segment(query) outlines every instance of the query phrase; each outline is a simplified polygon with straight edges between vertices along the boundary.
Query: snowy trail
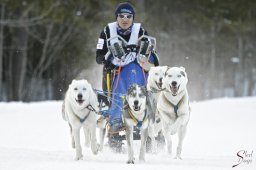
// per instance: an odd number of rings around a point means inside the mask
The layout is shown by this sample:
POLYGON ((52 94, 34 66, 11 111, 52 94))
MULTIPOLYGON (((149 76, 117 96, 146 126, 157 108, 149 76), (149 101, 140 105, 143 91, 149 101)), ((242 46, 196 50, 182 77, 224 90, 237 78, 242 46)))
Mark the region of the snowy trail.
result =
MULTIPOLYGON (((124 164, 127 160, 127 153, 121 154, 112 153, 108 147, 105 147, 103 153, 94 156, 88 148, 83 148, 84 159, 81 161, 73 161, 75 153, 71 146, 71 140, 69 134, 69 129, 67 123, 62 120, 61 113, 61 101, 51 101, 32 103, 22 103, 18 102, 4 103, 0 103, 0 170, 24 170, 51 169, 56 170, 85 169, 103 169, 122 170, 144 168, 148 170, 183 169, 195 170, 202 169, 256 169, 256 153, 252 153, 252 162, 248 164, 244 162, 234 168, 231 167, 238 162, 237 152, 243 150, 256 152, 256 137, 255 133, 256 127, 256 105, 256 98, 239 98, 235 99, 220 99, 195 103, 191 104, 192 111, 187 134, 184 142, 184 146, 182 154, 184 160, 176 160, 167 155, 166 152, 161 152, 155 155, 150 154, 146 154, 146 162, 138 162, 139 143, 136 140, 135 151, 136 164, 132 165, 124 164)), ((177 143, 174 135, 173 150, 175 154, 177 143)))

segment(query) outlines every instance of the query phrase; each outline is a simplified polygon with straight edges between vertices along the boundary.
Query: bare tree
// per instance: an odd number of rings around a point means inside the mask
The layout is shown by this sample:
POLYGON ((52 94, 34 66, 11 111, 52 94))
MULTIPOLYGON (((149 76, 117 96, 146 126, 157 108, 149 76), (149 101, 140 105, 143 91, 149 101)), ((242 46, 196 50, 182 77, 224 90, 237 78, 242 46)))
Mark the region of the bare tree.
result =
MULTIPOLYGON (((4 43, 3 39, 3 36, 4 28, 3 24, 0 24, 0 95, 2 98, 3 84, 3 41, 4 43)), ((4 18, 5 9, 5 5, 3 3, 1 6, 1 11, 0 20, 3 20, 4 18)))

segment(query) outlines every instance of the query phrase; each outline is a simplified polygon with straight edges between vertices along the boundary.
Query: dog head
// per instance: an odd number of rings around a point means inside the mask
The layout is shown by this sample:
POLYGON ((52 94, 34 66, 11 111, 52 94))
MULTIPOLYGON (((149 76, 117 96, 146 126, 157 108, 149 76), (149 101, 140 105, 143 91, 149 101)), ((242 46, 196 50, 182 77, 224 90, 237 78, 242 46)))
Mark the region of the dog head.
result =
POLYGON ((130 108, 133 112, 138 114, 144 112, 146 108, 146 91, 145 87, 140 86, 136 84, 135 84, 131 86, 130 87, 126 96, 125 103, 124 105, 126 105, 128 104, 130 108))
POLYGON ((91 104, 93 108, 97 111, 98 109, 98 104, 97 97, 92 88, 90 83, 87 82, 89 81, 82 79, 84 80, 73 80, 71 84, 69 86, 68 93, 69 91, 70 98, 73 103, 79 107, 85 107, 90 104, 91 104))
POLYGON ((188 80, 186 72, 184 67, 170 67, 172 68, 168 68, 165 74, 165 77, 163 82, 164 86, 165 87, 167 91, 171 92, 173 96, 175 96, 186 89, 186 87, 188 80))
POLYGON ((149 90, 152 88, 160 91, 161 90, 163 89, 163 79, 165 75, 166 69, 167 71, 167 66, 159 66, 157 67, 151 67, 149 71, 147 87, 148 91, 149 90))

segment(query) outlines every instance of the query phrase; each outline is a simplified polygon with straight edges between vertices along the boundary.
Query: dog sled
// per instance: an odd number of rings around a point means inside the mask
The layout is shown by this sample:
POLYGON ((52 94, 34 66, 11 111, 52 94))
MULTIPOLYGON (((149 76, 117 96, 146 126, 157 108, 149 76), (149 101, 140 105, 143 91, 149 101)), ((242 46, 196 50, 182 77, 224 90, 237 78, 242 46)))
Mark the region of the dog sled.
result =
MULTIPOLYGON (((144 70, 144 67, 151 67, 147 65, 147 64, 150 59, 150 53, 154 50, 156 45, 156 41, 154 37, 144 35, 138 39, 138 46, 128 44, 123 38, 119 36, 111 38, 107 40, 108 44, 114 39, 120 40, 108 46, 109 50, 105 57, 108 63, 105 64, 110 64, 110 58, 113 57, 118 58, 119 63, 114 67, 110 69, 105 70, 104 77, 104 85, 103 90, 95 90, 98 96, 98 101, 100 105, 100 109, 101 117, 98 121, 107 120, 106 128, 109 146, 115 151, 120 152, 122 149, 123 140, 125 140, 125 130, 123 124, 122 118, 123 104, 128 89, 132 84, 136 84, 140 86, 146 86, 147 82, 147 76, 144 70), (132 57, 128 55, 136 55, 136 59, 135 61, 123 66, 125 57, 132 57)), ((140 132, 139 128, 134 128, 133 139, 138 141, 140 138, 140 132)), ((160 135, 158 139, 162 139, 160 135)))

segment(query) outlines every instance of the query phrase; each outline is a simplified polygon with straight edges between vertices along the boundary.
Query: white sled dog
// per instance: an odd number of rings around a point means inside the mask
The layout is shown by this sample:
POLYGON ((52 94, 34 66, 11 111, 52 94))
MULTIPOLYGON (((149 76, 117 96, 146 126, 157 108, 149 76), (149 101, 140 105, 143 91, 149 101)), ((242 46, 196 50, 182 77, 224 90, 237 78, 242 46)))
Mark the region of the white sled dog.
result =
POLYGON ((68 89, 66 93, 62 108, 62 115, 64 120, 68 121, 70 128, 71 135, 72 141, 72 147, 76 149, 76 153, 75 160, 79 160, 83 158, 81 145, 80 142, 80 131, 81 127, 83 127, 85 138, 85 145, 88 146, 91 144, 91 149, 94 154, 98 153, 99 146, 96 140, 96 112, 99 112, 97 97, 88 81, 83 79, 84 80, 73 80, 68 89))
POLYGON ((150 68, 147 82, 147 89, 148 91, 152 91, 154 94, 154 92, 159 94, 158 92, 162 91, 163 87, 163 81, 165 74, 166 71, 168 67, 166 66, 159 66, 155 67, 152 67, 150 68))
POLYGON ((134 160, 135 160, 134 156, 133 143, 133 131, 134 127, 139 128, 141 132, 141 144, 139 158, 140 161, 144 161, 145 159, 146 140, 148 136, 148 129, 149 117, 146 110, 146 88, 144 88, 135 84, 135 85, 130 86, 127 93, 124 104, 123 119, 124 125, 126 129, 126 137, 128 148, 128 159, 127 163, 130 164, 134 164, 134 160))
POLYGON ((157 103, 160 92, 164 90, 163 87, 163 81, 165 74, 166 71, 168 67, 166 66, 159 66, 155 67, 152 67, 150 68, 147 82, 148 100, 147 110, 149 111, 152 116, 152 118, 149 124, 149 137, 151 138, 152 144, 152 153, 156 153, 157 147, 157 145, 155 139, 161 131, 162 129, 162 125, 160 117, 157 110, 157 103))
POLYGON ((185 71, 185 68, 181 67, 171 67, 173 68, 168 68, 165 74, 165 77, 163 81, 163 86, 167 89, 161 92, 157 104, 157 108, 160 114, 163 125, 163 131, 165 139, 167 143, 167 149, 169 154, 172 154, 172 146, 171 135, 178 133, 178 143, 177 150, 175 158, 181 159, 181 154, 183 142, 186 132, 187 126, 190 116, 189 98, 186 86, 188 81, 187 75, 185 71))

